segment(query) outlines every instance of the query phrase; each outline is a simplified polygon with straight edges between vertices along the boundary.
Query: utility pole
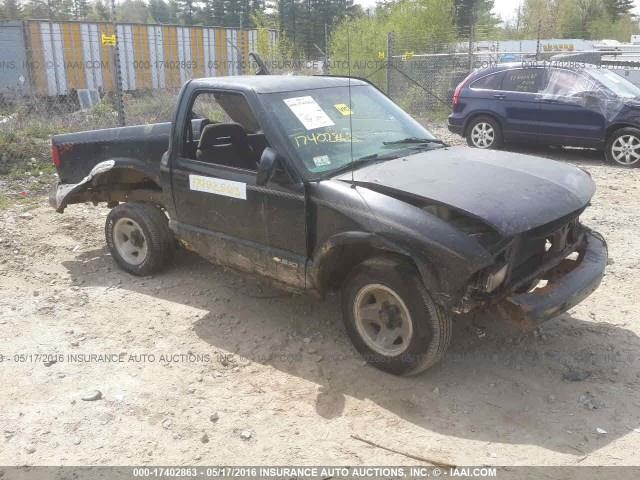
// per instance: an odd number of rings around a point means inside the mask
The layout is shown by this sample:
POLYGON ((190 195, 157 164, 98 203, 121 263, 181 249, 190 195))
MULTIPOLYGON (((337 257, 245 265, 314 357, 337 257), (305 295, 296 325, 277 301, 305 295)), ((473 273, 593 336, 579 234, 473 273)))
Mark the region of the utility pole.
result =
POLYGON ((540 60, 539 59, 540 50, 541 32, 542 20, 540 17, 538 20, 537 30, 537 34, 536 55, 536 61, 540 60))
POLYGON ((328 45, 328 26, 325 22, 324 27, 324 60, 323 73, 325 74, 329 74, 329 66, 328 45))
POLYGON ((115 45, 112 46, 112 56, 114 79, 113 83, 115 92, 115 100, 119 126, 125 126, 126 124, 125 114, 123 100, 122 79, 121 75, 119 49, 119 41, 122 40, 118 38, 117 32, 116 13, 115 0, 111 0, 111 21, 113 30, 113 34, 116 38, 115 45))
POLYGON ((476 1, 478 0, 473 0, 471 4, 469 31, 468 54, 468 68, 470 73, 473 69, 473 55, 475 35, 476 11, 476 1))
POLYGON ((387 32, 386 59, 386 92, 387 96, 391 97, 391 71, 393 58, 393 48, 394 32, 387 32))

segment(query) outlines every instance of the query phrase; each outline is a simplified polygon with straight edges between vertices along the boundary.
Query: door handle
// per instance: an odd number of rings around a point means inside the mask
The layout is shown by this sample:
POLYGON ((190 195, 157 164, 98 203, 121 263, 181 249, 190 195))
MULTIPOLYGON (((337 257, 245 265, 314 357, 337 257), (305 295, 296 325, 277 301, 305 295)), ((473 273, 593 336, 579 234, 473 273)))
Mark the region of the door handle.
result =
POLYGON ((505 95, 503 94, 494 94, 493 97, 497 99, 504 99, 505 97, 505 95))

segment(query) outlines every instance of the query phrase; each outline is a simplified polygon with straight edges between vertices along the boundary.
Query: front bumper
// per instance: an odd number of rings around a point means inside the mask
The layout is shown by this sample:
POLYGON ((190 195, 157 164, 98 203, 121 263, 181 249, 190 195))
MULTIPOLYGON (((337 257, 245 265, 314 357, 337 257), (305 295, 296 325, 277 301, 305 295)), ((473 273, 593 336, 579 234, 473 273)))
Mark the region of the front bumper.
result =
POLYGON ((585 244, 577 261, 571 263, 576 265, 564 274, 563 263, 548 272, 550 278, 546 286, 529 292, 510 295, 497 305, 499 311, 509 318, 526 327, 534 327, 540 323, 568 310, 579 303, 592 293, 599 285, 603 277, 608 257, 608 252, 606 243, 600 235, 592 231, 587 231, 585 244))

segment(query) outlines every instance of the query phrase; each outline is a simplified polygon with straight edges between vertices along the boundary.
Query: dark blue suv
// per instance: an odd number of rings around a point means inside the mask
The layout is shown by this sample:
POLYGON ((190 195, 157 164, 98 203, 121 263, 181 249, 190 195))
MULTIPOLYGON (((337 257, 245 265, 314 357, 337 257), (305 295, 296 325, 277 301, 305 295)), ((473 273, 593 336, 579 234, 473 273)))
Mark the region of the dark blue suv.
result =
POLYGON ((586 64, 576 65, 511 63, 492 66, 474 71, 456 88, 453 99, 453 112, 449 117, 449 130, 465 137, 469 145, 479 148, 499 148, 506 142, 534 142, 538 144, 569 146, 604 149, 607 160, 626 167, 640 167, 640 89, 625 79, 610 70, 586 64))

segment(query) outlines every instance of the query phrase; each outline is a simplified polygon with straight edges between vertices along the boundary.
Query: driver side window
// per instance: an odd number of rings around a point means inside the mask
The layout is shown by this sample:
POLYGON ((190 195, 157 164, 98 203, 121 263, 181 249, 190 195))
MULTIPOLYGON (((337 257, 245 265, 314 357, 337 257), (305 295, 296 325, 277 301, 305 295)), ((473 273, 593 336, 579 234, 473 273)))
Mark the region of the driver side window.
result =
POLYGON ((188 133, 184 148, 185 156, 199 162, 252 171, 256 171, 260 156, 268 144, 260 126, 255 117, 245 97, 241 93, 218 91, 206 91, 197 93, 193 101, 191 111, 191 129, 188 133))
POLYGON ((584 92, 593 91, 595 88, 595 83, 576 73, 568 70, 554 69, 549 72, 548 78, 548 82, 545 88, 541 93, 549 95, 566 97, 569 96, 573 96, 584 92))

